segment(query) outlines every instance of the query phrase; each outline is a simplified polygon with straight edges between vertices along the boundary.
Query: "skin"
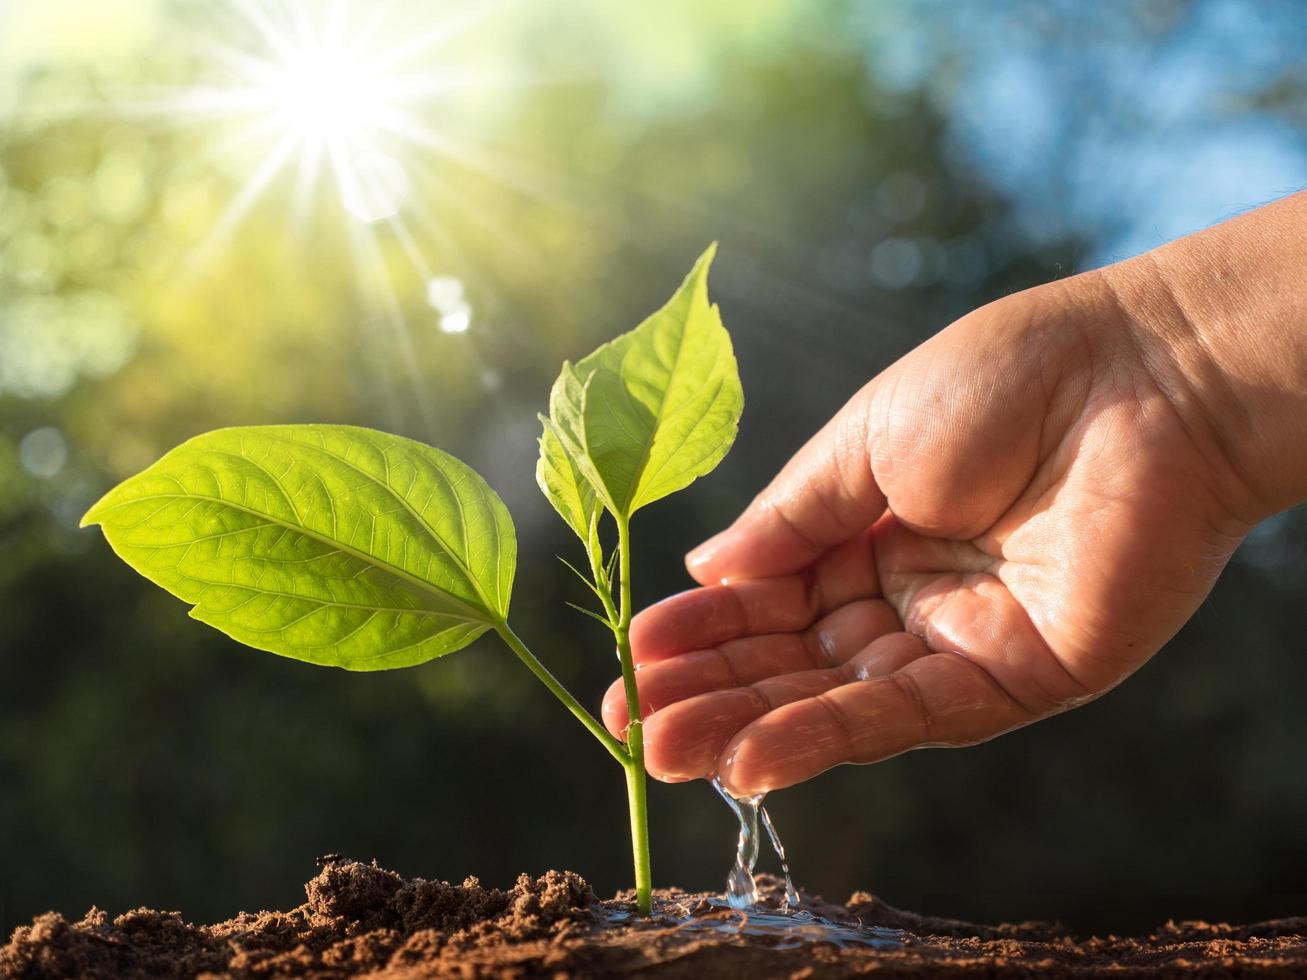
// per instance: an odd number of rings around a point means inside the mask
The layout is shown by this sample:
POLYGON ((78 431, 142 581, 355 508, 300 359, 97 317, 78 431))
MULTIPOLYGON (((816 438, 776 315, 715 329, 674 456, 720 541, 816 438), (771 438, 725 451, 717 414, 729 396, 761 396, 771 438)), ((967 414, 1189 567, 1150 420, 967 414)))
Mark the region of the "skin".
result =
MULTIPOLYGON (((658 779, 678 781, 717 775, 737 797, 792 785, 842 763, 871 763, 918 747, 971 745, 1087 702, 1110 690, 1157 652, 1198 608, 1239 543, 1258 521, 1307 497, 1307 194, 1301 193, 1121 264, 1015 294, 966 315, 874 378, 800 450, 731 526, 689 554, 687 568, 701 587, 670 597, 636 616, 631 633, 643 713, 647 768, 658 779)), ((628 717, 620 680, 605 695, 602 719, 617 735, 628 717)))

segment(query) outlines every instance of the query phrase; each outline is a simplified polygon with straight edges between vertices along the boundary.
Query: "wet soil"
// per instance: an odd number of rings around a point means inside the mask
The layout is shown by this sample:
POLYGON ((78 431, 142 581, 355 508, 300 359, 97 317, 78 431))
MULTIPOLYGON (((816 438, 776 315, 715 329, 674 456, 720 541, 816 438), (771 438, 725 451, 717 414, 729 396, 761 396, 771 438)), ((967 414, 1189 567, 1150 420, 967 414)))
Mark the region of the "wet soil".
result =
MULTIPOLYGON (((864 974, 886 977, 1147 977, 1307 976, 1307 917, 1245 926, 1171 922, 1145 937, 1075 939, 1055 925, 1031 923, 990 927, 920 916, 892 908, 865 892, 840 905, 804 894, 804 908, 834 921, 874 928, 880 946, 808 940, 802 933, 757 934, 743 914, 723 907, 714 896, 661 890, 652 920, 631 917, 628 894, 599 902, 586 882, 574 873, 552 871, 536 879, 523 875, 509 891, 483 887, 474 877, 458 885, 403 877, 377 866, 332 857, 321 860, 321 871, 306 884, 306 903, 288 911, 247 912, 215 925, 188 924, 178 913, 140 909, 112 918, 95 908, 74 923, 51 911, 17 930, 0 952, 0 978, 217 977, 421 978, 654 976, 667 978, 784 977, 806 980, 864 974)), ((762 876, 762 905, 776 908, 783 895, 778 881, 762 876)))

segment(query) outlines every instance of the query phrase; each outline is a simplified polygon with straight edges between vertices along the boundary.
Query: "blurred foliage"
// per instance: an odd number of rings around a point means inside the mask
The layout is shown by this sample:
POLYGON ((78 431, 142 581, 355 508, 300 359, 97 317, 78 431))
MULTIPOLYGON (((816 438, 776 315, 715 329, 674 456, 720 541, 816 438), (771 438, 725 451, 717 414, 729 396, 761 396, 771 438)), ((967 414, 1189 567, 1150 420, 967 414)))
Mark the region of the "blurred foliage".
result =
MULTIPOLYGON (((378 225, 376 253, 360 254, 327 184, 292 221, 293 173, 277 180, 216 250, 203 244, 250 173, 216 150, 205 126, 115 113, 109 81, 184 83, 195 67, 182 39, 203 34, 203 8, 163 4, 155 30, 123 64, 64 63, 24 71, 0 133, 0 933, 45 908, 176 906, 198 919, 295 901, 318 853, 375 857, 410 874, 505 882, 519 870, 574 867, 606 893, 628 881, 622 788, 589 738, 492 642, 409 671, 355 676, 252 653, 187 619, 183 606, 134 575, 75 521, 97 493, 190 435, 219 425, 318 420, 370 425, 429 440, 469 461, 502 493, 518 524, 522 550, 513 619, 554 670, 593 704, 613 669, 601 632, 562 604, 583 598, 555 558, 574 545, 533 485, 536 420, 557 367, 653 310, 708 240, 722 240, 712 287, 738 348, 747 402, 738 446, 713 478, 636 522, 638 605, 688 585, 679 556, 730 519, 775 470, 864 380, 958 315, 997 296, 1071 272, 1106 240, 1032 226, 1029 200, 966 154, 954 126, 968 89, 940 84, 981 41, 951 22, 948 4, 885 4, 897 52, 934 44, 941 75, 887 77, 869 54, 887 43, 866 7, 677 3, 621 26, 609 4, 524 4, 495 23, 493 43, 533 84, 511 86, 485 111, 440 110, 465 151, 411 161, 413 237, 431 270, 462 282, 474 315, 467 333, 443 333, 401 237, 378 225)), ((1138 677, 1096 705, 969 751, 916 753, 866 770, 837 770, 771 802, 800 883, 839 898, 860 887, 921 911, 984 919, 1059 918, 1077 927, 1125 930, 1185 915, 1237 919, 1301 913, 1307 901, 1307 786, 1298 757, 1307 740, 1307 662, 1299 654, 1306 521, 1295 511, 1258 530, 1197 619, 1138 677)), ((655 881, 703 889, 721 885, 735 830, 710 789, 701 785, 653 788, 655 881)), ((1304 115, 1301 61, 1227 104, 1291 121, 1304 115)), ((1164 39, 1190 25, 1187 4, 1116 4, 1118 37, 1164 39)), ((1074 45, 1077 22, 1058 5, 1038 23, 1050 51, 1074 45)), ((1284 22, 1307 40, 1307 16, 1284 22)))

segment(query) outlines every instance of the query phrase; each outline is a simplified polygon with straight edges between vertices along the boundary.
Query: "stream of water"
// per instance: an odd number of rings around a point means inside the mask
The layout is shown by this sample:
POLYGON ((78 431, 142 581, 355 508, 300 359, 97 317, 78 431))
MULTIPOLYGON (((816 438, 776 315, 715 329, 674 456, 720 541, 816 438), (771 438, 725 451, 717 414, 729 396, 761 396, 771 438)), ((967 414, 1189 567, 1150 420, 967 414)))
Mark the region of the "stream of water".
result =
POLYGON ((702 919, 695 926, 742 934, 766 936, 786 944, 818 941, 833 943, 840 946, 861 945, 879 949, 902 948, 906 936, 899 930, 839 923, 801 908, 801 899, 794 885, 784 849, 774 824, 762 803, 763 795, 741 798, 733 797, 715 777, 711 783, 738 819, 740 827, 734 864, 728 876, 725 904, 728 908, 743 913, 738 921, 702 919), (778 912, 757 908, 758 894, 754 873, 760 849, 760 826, 764 830, 781 864, 785 887, 784 899, 778 912))
MULTIPOLYGON (((701 899, 693 909, 679 903, 655 899, 653 916, 648 925, 659 927, 671 922, 676 931, 708 932, 736 937, 761 937, 775 949, 793 948, 809 942, 830 943, 840 947, 860 946, 876 949, 898 949, 917 941, 903 930, 834 921, 801 907, 802 899, 794 886, 784 850, 775 826, 762 803, 762 796, 736 799, 715 778, 712 784, 736 816, 740 826, 735 861, 728 878, 726 897, 701 899), (759 854, 761 830, 765 832, 782 865, 786 890, 780 909, 774 910, 758 906, 758 889, 753 874, 759 854)), ((630 906, 605 910, 604 917, 612 925, 629 925, 637 920, 630 906)))
POLYGON ((774 826, 762 802, 762 795, 736 798, 727 791, 718 779, 713 778, 712 785, 738 818, 740 826, 735 862, 728 876, 726 898, 732 908, 745 910, 755 906, 758 898, 757 888, 753 873, 759 856, 760 844, 759 826, 761 822, 781 863, 785 885, 785 895, 782 911, 798 907, 800 899, 794 886, 784 850, 774 826))

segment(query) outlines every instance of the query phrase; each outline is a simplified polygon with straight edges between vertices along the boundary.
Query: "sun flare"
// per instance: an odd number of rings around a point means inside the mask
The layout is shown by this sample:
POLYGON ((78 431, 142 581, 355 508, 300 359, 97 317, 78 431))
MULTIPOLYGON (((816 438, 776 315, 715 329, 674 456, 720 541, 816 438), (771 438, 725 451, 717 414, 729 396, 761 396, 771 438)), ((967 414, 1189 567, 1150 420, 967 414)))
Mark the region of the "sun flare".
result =
POLYGON ((411 195, 415 176, 427 173, 433 155, 476 167, 476 153, 465 141, 433 124, 437 111, 474 96, 477 89, 504 84, 505 76, 468 68, 466 35, 511 0, 476 0, 443 6, 432 16, 424 5, 387 0, 232 0, 212 9, 214 31, 204 47, 205 67, 196 83, 120 103, 122 111, 162 118, 176 125, 203 124, 210 132, 208 156, 241 177, 230 199, 186 260, 186 269, 199 273, 223 253, 248 214, 275 189, 285 196, 290 226, 298 231, 331 215, 320 213, 322 201, 334 199, 349 240, 353 269, 368 321, 385 325, 409 376, 419 414, 429 425, 434 413, 418 373, 412 337, 381 248, 387 237, 398 243, 420 280, 436 284, 428 293, 430 324, 445 334, 464 334, 473 323, 473 311, 458 279, 435 275, 419 241, 422 233, 440 234, 426 208, 411 195), (316 192, 324 184, 332 189, 325 199, 316 192))
POLYGON ((383 106, 386 98, 384 84, 371 73, 365 60, 347 46, 336 44, 324 44, 290 50, 282 64, 274 65, 264 84, 273 111, 307 143, 351 143, 367 137, 370 118, 376 118, 375 108, 383 106))

